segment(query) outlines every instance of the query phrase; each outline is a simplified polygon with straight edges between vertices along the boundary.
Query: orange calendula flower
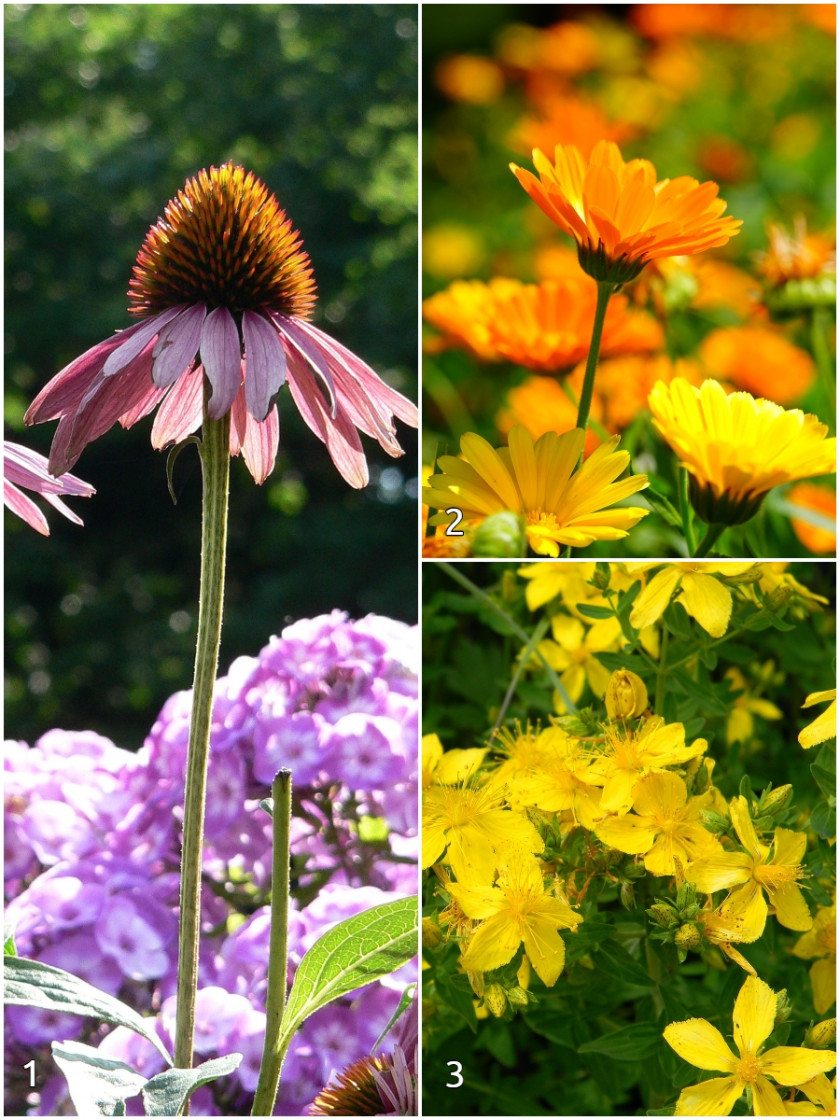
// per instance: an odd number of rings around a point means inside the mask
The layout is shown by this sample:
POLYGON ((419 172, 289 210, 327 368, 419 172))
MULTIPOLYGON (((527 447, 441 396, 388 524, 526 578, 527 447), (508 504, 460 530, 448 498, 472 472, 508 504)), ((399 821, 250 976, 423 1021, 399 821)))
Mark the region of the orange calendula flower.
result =
POLYGON ((798 508, 804 512, 802 518, 791 514, 791 527, 798 540, 812 553, 835 555, 837 544, 836 530, 828 527, 832 523, 836 525, 837 498, 834 490, 807 482, 801 482, 791 487, 787 494, 788 507, 798 508), (819 515, 825 520, 825 526, 816 524, 808 518, 807 511, 819 515))
POLYGON ((686 871, 686 877, 698 890, 709 893, 735 887, 727 900, 729 911, 734 914, 744 913, 754 907, 766 917, 767 909, 766 897, 774 908, 777 919, 786 928, 803 931, 812 928, 812 920, 807 904, 797 881, 805 874, 801 862, 807 843, 804 833, 781 828, 775 828, 772 849, 759 841, 750 814, 749 805, 742 795, 730 802, 730 817, 745 852, 730 852, 694 861, 686 871), (755 901, 758 896, 762 899, 760 904, 755 901))
POLYGON ((835 1067, 836 1057, 830 1052, 790 1046, 778 1046, 762 1052, 763 1046, 773 1029, 777 1007, 777 994, 758 977, 748 976, 737 997, 733 1013, 734 1040, 739 1055, 734 1054, 718 1029, 704 1019, 696 1018, 668 1024, 663 1033, 664 1038, 680 1057, 701 1069, 723 1071, 727 1076, 705 1081, 682 1090, 674 1113, 679 1116, 728 1116, 734 1104, 748 1087, 752 1090, 754 1115, 786 1115, 785 1104, 769 1077, 784 1086, 798 1085, 835 1067))
POLYGON ((675 773, 664 771, 648 774, 636 783, 633 798, 633 812, 617 817, 609 817, 595 824, 594 833, 607 845, 627 854, 644 854, 644 865, 649 872, 656 876, 674 875, 676 871, 675 856, 685 863, 702 857, 723 853, 720 843, 702 824, 701 809, 713 807, 712 797, 707 793, 688 799, 685 782, 675 773))
POLYGON ((724 244, 740 230, 741 221, 722 215, 726 207, 714 182, 702 183, 688 176, 658 181, 653 164, 641 158, 625 162, 615 142, 600 141, 586 161, 576 146, 556 146, 554 165, 540 150, 535 150, 532 157, 540 178, 512 164, 511 169, 520 183, 546 215, 577 242, 581 267, 594 279, 622 283, 634 278, 649 261, 667 256, 695 254, 724 244))
POLYGON ((565 899, 554 896, 545 887, 539 863, 523 849, 513 848, 508 854, 495 886, 467 887, 452 883, 447 887, 466 915, 478 921, 461 962, 464 970, 486 972, 506 964, 523 944, 531 965, 545 984, 550 987, 556 982, 564 966, 565 948, 559 929, 575 928, 582 920, 565 899))
POLYGON ((768 250, 759 255, 758 270, 770 285, 782 285, 789 281, 816 277, 825 272, 833 272, 835 268, 835 253, 834 238, 824 235, 808 233, 804 216, 799 214, 794 220, 792 233, 779 223, 770 223, 767 230, 768 238, 768 250))
MULTIPOLYGON (((524 284, 516 280, 498 277, 486 284, 479 280, 454 282, 449 288, 426 299, 423 304, 424 317, 443 332, 449 344, 464 345, 484 360, 507 360, 528 368, 557 371, 569 368, 584 359, 589 349, 595 317, 597 290, 584 276, 544 281, 539 284, 524 284)), ((619 296, 611 301, 603 328, 602 349, 605 354, 653 351, 662 345, 663 337, 660 325, 645 313, 630 309, 626 297, 619 296)))
POLYGON ((815 417, 798 410, 786 410, 774 403, 739 391, 728 396, 720 382, 708 380, 698 389, 677 377, 668 385, 658 383, 650 394, 649 403, 655 426, 690 473, 691 499, 697 513, 706 523, 739 524, 754 516, 767 492, 778 485, 812 476, 836 472, 836 440, 828 437, 828 428, 815 417))
MULTIPOLYGON (((443 456, 437 461, 442 471, 433 475, 422 496, 430 507, 442 510, 459 509, 467 526, 480 524, 487 516, 505 509, 525 516, 527 542, 537 554, 558 557, 561 545, 584 547, 596 540, 619 540, 650 511, 639 507, 607 508, 648 486, 645 474, 618 479, 629 464, 629 453, 617 450, 618 436, 602 445, 575 471, 583 447, 584 432, 577 428, 562 435, 547 433, 534 442, 523 427, 516 427, 510 432, 508 448, 495 449, 479 435, 467 432, 461 439, 462 458, 443 456)), ((430 523, 451 522, 452 514, 438 514, 430 523)))
POLYGON ((778 331, 763 327, 745 326, 723 328, 710 332, 701 343, 699 354, 709 371, 721 380, 731 383, 734 387, 786 406, 802 397, 812 385, 815 377, 815 365, 809 354, 791 343, 778 331))

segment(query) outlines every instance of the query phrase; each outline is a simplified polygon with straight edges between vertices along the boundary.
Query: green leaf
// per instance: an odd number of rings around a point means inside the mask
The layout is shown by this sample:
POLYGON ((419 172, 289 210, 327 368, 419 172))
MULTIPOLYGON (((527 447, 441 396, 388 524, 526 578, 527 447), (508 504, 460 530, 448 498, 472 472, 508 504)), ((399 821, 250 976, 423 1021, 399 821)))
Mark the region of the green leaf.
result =
POLYGON ((283 1042, 287 1041, 307 1018, 322 1007, 343 995, 391 973, 417 954, 418 901, 416 897, 400 899, 370 909, 341 922, 326 932, 307 952, 298 967, 286 1006, 281 1033, 283 1042))
POLYGON ((614 941, 606 941, 598 945, 594 960, 597 965, 612 976, 627 983, 649 987, 654 986, 654 982, 643 967, 620 945, 614 941))
POLYGON ((690 619, 682 603, 674 601, 669 604, 662 616, 663 623, 672 634, 680 639, 687 640, 691 638, 692 632, 690 619))
POLYGON ((4 956, 17 956, 16 948, 14 938, 14 929, 13 925, 9 920, 4 920, 4 956))
POLYGON ((371 1049, 370 1053, 373 1055, 377 1053, 384 1039, 400 1017, 408 1008, 412 1003, 413 997, 417 988, 417 984, 410 984, 404 990, 397 1008, 371 1049))
POLYGON ((682 519, 679 513, 673 505, 668 499, 654 491, 651 486, 645 490, 644 497, 658 514, 669 524, 681 530, 683 529, 682 519))
POLYGON ((811 812, 809 823, 814 830, 822 838, 827 839, 836 835, 836 810, 833 797, 830 802, 823 802, 817 805, 811 812))
POLYGON ((662 1042, 662 1033, 660 1028, 652 1023, 640 1023, 627 1026, 609 1034, 582 1044, 578 1049, 578 1053, 599 1053, 620 1061, 631 1061, 647 1057, 656 1051, 662 1042))
POLYGON ((53 1058, 66 1079, 70 1096, 78 1116, 98 1115, 103 1116, 125 1115, 125 1110, 118 1111, 118 1106, 127 1099, 138 1095, 148 1080, 125 1063, 108 1057, 92 1046, 74 1041, 52 1043, 53 1058))
POLYGON ((151 1042, 171 1067, 174 1062, 155 1031, 155 1019, 142 1017, 130 1007, 69 973, 46 964, 17 957, 6 957, 4 961, 4 1002, 8 1004, 31 1006, 42 1009, 91 1017, 130 1028, 151 1042))
POLYGON ((190 1095, 200 1086, 236 1071, 242 1060, 242 1055, 233 1053, 205 1062, 201 1065, 192 1069, 184 1069, 176 1068, 164 1071, 148 1081, 142 1091, 147 1115, 152 1116, 174 1117, 183 1114, 183 1109, 190 1095))
POLYGON ((586 617, 598 620, 603 620, 615 617, 615 612, 610 608, 584 603, 577 603, 575 610, 586 617))
POLYGON ((827 797, 834 797, 836 788, 836 755, 835 748, 831 746, 824 746, 810 768, 813 777, 823 794, 827 797))

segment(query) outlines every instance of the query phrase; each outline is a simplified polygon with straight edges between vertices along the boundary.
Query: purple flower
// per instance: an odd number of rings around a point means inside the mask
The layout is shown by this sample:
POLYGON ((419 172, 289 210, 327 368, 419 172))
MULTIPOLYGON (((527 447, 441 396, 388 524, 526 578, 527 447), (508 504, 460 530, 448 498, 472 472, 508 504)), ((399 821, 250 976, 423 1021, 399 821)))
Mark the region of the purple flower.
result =
POLYGON ((4 441, 4 505, 42 535, 49 535, 49 526, 41 510, 20 488, 28 489, 40 495, 54 508, 75 524, 83 524, 82 520, 64 504, 59 495, 91 497, 96 491, 91 485, 66 472, 55 478, 48 470, 48 460, 43 456, 15 443, 4 441))
POLYGON ((152 443, 158 449, 181 441, 201 425, 205 377, 211 392, 207 412, 214 420, 230 413, 230 453, 242 455, 255 480, 261 484, 273 468, 278 446, 279 421, 275 399, 286 380, 304 422, 325 445, 338 471, 353 488, 367 485, 368 471, 358 432, 372 436, 391 457, 403 454, 395 436, 394 416, 416 427, 416 406, 387 385, 358 357, 307 320, 315 301, 315 285, 309 260, 297 233, 271 193, 253 174, 229 163, 190 178, 149 231, 137 259, 129 288, 130 312, 143 320, 91 348, 56 375, 37 397, 24 418, 28 424, 61 418, 50 454, 49 470, 57 474, 70 469, 86 446, 118 421, 127 428, 161 404, 152 432, 152 443))
POLYGON ((343 717, 332 727, 329 742, 334 758, 335 772, 350 789, 357 790, 382 789, 401 778, 404 772, 404 759, 397 749, 401 733, 399 726, 391 719, 358 713, 353 713, 343 717))
POLYGON ((266 718, 258 721, 254 729, 254 774, 258 780, 270 785, 277 771, 284 767, 292 771, 295 786, 306 785, 314 781, 322 771, 330 771, 332 767, 332 752, 328 745, 330 740, 328 724, 320 715, 303 710, 286 715, 266 718))

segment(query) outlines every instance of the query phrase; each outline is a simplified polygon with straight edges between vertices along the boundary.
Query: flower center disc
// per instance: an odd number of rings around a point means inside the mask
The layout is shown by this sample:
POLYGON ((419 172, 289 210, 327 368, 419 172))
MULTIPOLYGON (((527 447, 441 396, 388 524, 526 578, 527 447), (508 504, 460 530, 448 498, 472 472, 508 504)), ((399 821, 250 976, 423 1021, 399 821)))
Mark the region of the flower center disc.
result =
POLYGON ((247 310, 271 310, 307 319, 315 302, 315 283, 309 258, 298 234, 273 195, 252 173, 230 163, 198 172, 166 206, 164 214, 150 229, 139 252, 129 287, 130 313, 145 317, 174 306, 206 303, 211 309, 222 306, 235 313, 247 310))

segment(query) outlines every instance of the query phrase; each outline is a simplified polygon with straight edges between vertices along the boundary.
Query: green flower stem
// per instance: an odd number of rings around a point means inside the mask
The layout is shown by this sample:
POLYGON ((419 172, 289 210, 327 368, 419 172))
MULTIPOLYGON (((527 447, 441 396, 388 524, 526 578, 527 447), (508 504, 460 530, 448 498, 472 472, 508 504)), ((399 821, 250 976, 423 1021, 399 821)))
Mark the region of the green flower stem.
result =
MULTIPOLYGON (((572 405, 577 409, 579 408, 579 400, 566 379, 562 378, 559 382, 562 390, 572 405)), ((605 442, 612 438, 612 434, 596 419, 590 418, 590 425, 601 440, 605 442)))
POLYGON ((176 1033, 174 1058, 176 1068, 192 1068, 200 924, 200 891, 207 771, 214 685, 216 677, 222 618, 229 482, 229 415, 217 420, 209 419, 205 397, 201 453, 203 489, 200 585, 193 696, 188 751, 183 825, 176 1033))
POLYGON ((822 307, 814 307, 811 312, 810 320, 812 349, 817 366, 819 383, 826 400, 830 407, 830 412, 833 417, 836 407, 836 385, 833 364, 827 341, 827 337, 830 327, 830 320, 828 308, 822 307))
POLYGON ((288 959, 287 940, 290 876, 290 832, 292 797, 292 775, 289 769, 281 769, 275 776, 272 785, 273 811, 273 838, 271 912, 266 1009, 266 1033, 258 1083, 251 1116, 269 1116, 273 1114, 282 1066, 290 1039, 281 1037, 281 1028, 286 1004, 288 959))
POLYGON ((669 638, 669 631, 663 625, 661 636, 657 674, 654 707, 654 715, 663 716, 663 711, 667 671, 666 663, 669 638))
MULTIPOLYGON (((528 646, 532 637, 505 611, 494 600, 462 574, 457 565, 442 561, 437 566, 482 603, 503 619, 517 637, 528 646)), ((542 663, 550 680, 570 714, 577 712, 577 705, 571 700, 561 679, 539 651, 535 648, 534 653, 542 663)))
POLYGON ((692 557, 695 553, 696 543, 693 529, 689 488, 689 471, 682 465, 679 469, 679 505, 684 535, 686 542, 688 555, 692 557))
POLYGON ((591 340, 581 394, 576 426, 586 432, 589 420, 589 416, 605 318, 609 299, 617 285, 608 281, 597 281, 597 300, 591 340))
POLYGON ((704 537, 700 544, 694 553, 694 558, 699 558, 707 556, 724 530, 727 526, 721 523, 711 523, 707 527, 704 537))

